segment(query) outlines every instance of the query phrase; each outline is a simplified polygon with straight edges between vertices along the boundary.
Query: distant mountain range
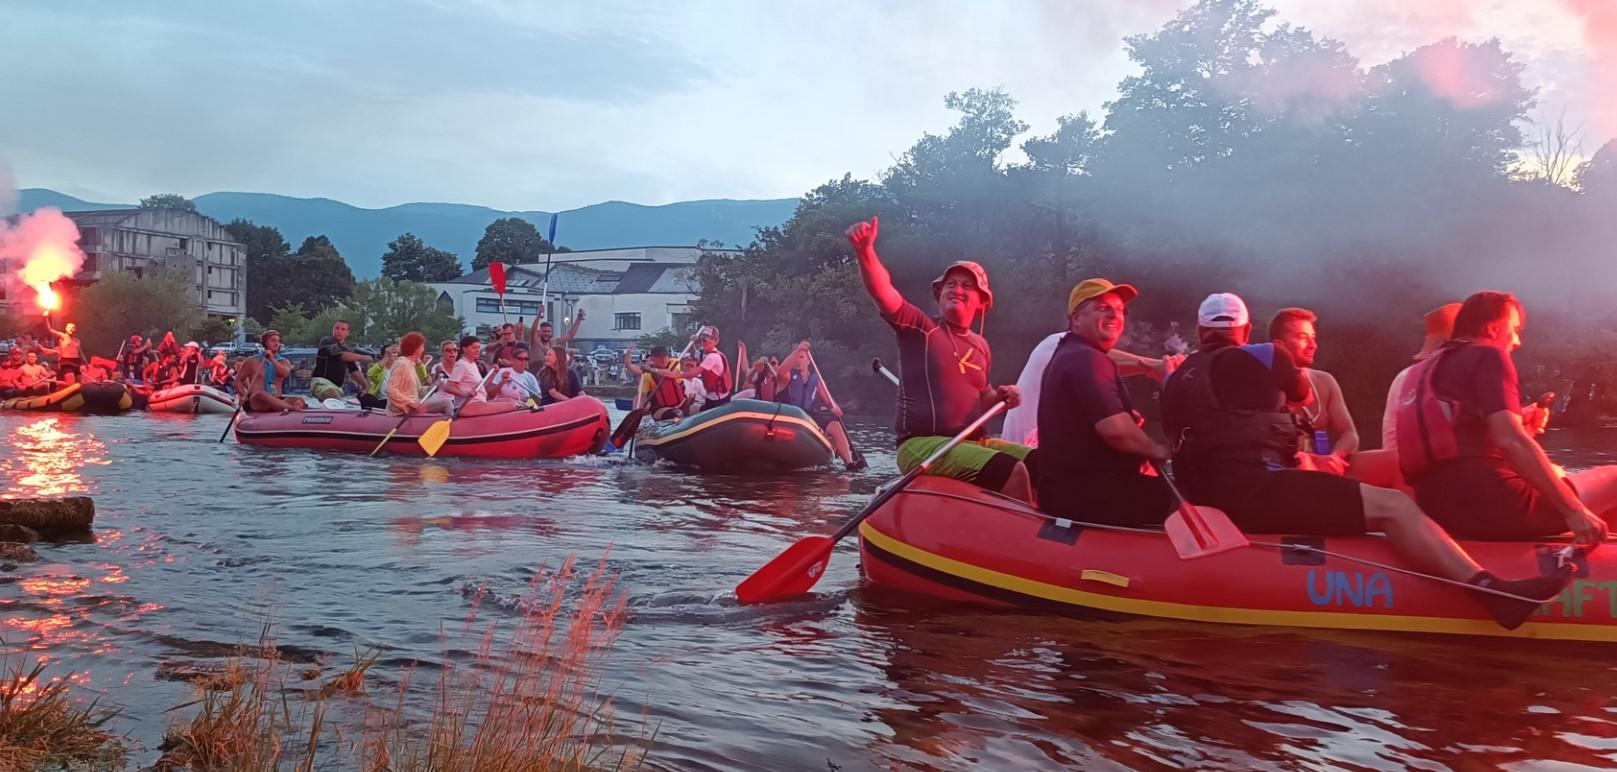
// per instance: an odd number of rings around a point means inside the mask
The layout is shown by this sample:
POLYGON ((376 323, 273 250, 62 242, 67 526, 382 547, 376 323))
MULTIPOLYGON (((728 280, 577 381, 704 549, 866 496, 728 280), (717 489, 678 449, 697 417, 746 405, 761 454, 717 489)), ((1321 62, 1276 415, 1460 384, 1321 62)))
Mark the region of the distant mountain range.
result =
MULTIPOLYGON (((436 203, 410 203, 382 209, 364 209, 326 198, 298 198, 262 193, 218 192, 193 198, 199 211, 225 224, 239 217, 278 228, 295 250, 308 235, 328 235, 359 279, 378 276, 386 244, 404 232, 412 232, 430 245, 456 253, 468 269, 485 227, 495 219, 514 216, 529 220, 544 234, 551 213, 538 211, 506 212, 475 205, 436 203)), ((791 216, 798 199, 767 200, 699 200, 650 207, 613 200, 559 213, 556 242, 574 249, 692 245, 701 239, 738 247, 752 242, 757 227, 779 225, 791 216)), ((57 207, 65 211, 129 208, 134 205, 87 202, 46 188, 20 190, 20 211, 29 212, 42 207, 57 207)))

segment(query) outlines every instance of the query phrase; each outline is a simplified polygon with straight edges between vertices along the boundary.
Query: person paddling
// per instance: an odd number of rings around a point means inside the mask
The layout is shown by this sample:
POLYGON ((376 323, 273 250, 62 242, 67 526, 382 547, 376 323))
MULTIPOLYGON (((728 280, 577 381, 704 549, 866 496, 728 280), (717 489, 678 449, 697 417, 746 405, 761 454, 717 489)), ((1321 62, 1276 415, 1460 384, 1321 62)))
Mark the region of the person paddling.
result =
POLYGON ((632 356, 635 349, 632 345, 623 352, 623 364, 626 371, 638 377, 636 406, 620 423, 608 442, 608 452, 626 447, 647 416, 659 421, 679 419, 684 401, 684 391, 677 372, 670 368, 669 348, 659 345, 651 349, 643 366, 635 363, 632 356))
MULTIPOLYGON (((855 249, 863 282, 883 318, 895 332, 900 356, 900 390, 896 420, 899 469, 908 472, 970 425, 974 419, 1002 398, 1012 409, 1021 401, 1015 386, 991 386, 988 377, 992 362, 988 342, 970 328, 977 316, 990 310, 994 300, 985 269, 973 261, 958 261, 949 265, 931 285, 938 309, 936 318, 929 316, 901 296, 875 251, 880 219, 853 224, 845 234, 855 249)), ((1027 466, 1032 450, 1023 444, 988 439, 982 434, 954 447, 927 470, 927 474, 957 478, 1028 501, 1032 499, 1031 479, 1027 466)))
POLYGON ((1164 423, 1173 446, 1173 469, 1190 501, 1222 509, 1246 532, 1357 536, 1371 529, 1383 532, 1390 547, 1417 569, 1471 585, 1530 598, 1537 602, 1518 601, 1489 593, 1470 593, 1504 628, 1513 629, 1524 623, 1540 603, 1554 598, 1571 578, 1567 566, 1547 575, 1517 580, 1503 580, 1482 569, 1437 523, 1427 517, 1405 494, 1332 474, 1298 468, 1298 434, 1287 403, 1307 403, 1311 384, 1286 351, 1271 344, 1249 345, 1251 326, 1246 305, 1237 295, 1216 292, 1198 308, 1198 329, 1201 345, 1165 383, 1161 398, 1164 423))
POLYGON ((730 362, 719 349, 719 329, 712 325, 704 325, 693 338, 701 350, 695 362, 685 364, 679 372, 680 376, 693 382, 698 386, 701 403, 700 411, 710 410, 729 403, 731 396, 730 362))
POLYGON ((412 331, 403 336, 398 345, 398 356, 387 376, 386 396, 389 415, 402 416, 425 414, 450 414, 453 402, 449 395, 432 393, 422 382, 420 375, 426 356, 426 339, 422 333, 412 331))
POLYGON ((1571 531, 1579 543, 1596 546, 1604 540, 1617 513, 1617 465, 1599 466, 1563 478, 1524 425, 1512 352, 1519 347, 1526 314, 1520 301, 1506 292, 1484 291, 1469 296, 1456 314, 1452 339, 1429 358, 1416 364, 1403 382, 1398 400, 1396 440, 1399 465, 1422 507, 1444 526, 1464 538, 1495 540, 1527 540, 1571 531))
POLYGON ((831 397, 827 387, 814 369, 808 341, 802 341, 781 363, 776 371, 778 388, 774 390, 777 401, 799 407, 824 431, 838 457, 842 460, 847 471, 859 471, 869 466, 867 462, 853 451, 842 418, 842 412, 831 397))

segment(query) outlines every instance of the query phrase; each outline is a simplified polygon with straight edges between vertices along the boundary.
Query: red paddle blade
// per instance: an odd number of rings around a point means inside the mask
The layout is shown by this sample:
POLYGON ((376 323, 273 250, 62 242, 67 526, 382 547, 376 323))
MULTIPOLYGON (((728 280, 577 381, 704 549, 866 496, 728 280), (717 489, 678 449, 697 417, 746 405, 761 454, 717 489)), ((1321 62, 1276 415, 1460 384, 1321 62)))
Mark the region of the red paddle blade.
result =
POLYGON ((1175 550, 1181 559, 1194 559, 1248 546, 1248 539, 1229 518, 1227 514, 1215 508, 1187 505, 1182 506, 1165 521, 1164 528, 1175 550))
POLYGON ((835 543, 829 536, 809 536, 797 542, 739 584, 735 591, 740 603, 747 604, 771 601, 808 592, 824 573, 835 543))
POLYGON ((497 294, 501 295, 505 294, 506 286, 506 268, 504 264, 500 262, 494 262, 489 265, 489 274, 492 285, 497 294))

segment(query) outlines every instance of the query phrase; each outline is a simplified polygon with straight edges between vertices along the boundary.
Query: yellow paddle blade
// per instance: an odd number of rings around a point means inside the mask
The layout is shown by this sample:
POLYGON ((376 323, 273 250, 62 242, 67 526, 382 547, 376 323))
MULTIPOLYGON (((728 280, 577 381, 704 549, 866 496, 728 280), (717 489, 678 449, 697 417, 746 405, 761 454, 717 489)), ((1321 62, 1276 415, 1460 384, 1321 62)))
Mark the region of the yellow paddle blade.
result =
POLYGON ((438 421, 427 428, 418 438, 418 443, 429 457, 435 456, 448 439, 451 428, 451 419, 446 418, 438 421))

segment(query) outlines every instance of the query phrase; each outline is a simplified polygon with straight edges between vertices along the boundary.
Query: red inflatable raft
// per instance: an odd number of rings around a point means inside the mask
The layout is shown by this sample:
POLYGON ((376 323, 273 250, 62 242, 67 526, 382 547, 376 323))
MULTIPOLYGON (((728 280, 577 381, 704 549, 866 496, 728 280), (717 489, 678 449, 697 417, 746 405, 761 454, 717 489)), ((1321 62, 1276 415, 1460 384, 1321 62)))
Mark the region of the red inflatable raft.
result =
POLYGON ((1116 614, 1222 623, 1617 642, 1617 544, 1587 554, 1555 539, 1537 543, 1467 542, 1463 545, 1479 563, 1501 576, 1517 577, 1551 572, 1563 558, 1575 564, 1575 577, 1567 589, 1514 632, 1499 627, 1463 589, 1426 578, 1350 561, 1344 555, 1396 566, 1402 564, 1380 537, 1251 536, 1253 546, 1191 560, 1180 560, 1164 534, 1076 525, 1041 513, 1020 502, 950 479, 921 477, 860 525, 863 572, 872 583, 952 601, 1030 608, 1076 614, 1116 614))
MULTIPOLYGON (((514 458, 558 458, 600 451, 610 430, 606 409, 599 400, 584 397, 539 408, 456 418, 439 456, 514 458)), ((335 450, 370 453, 402 419, 382 411, 356 410, 309 410, 244 416, 235 427, 236 437, 241 444, 273 447, 335 450)), ((418 455, 425 453, 416 441, 422 432, 445 416, 431 415, 406 418, 383 450, 418 455)))

